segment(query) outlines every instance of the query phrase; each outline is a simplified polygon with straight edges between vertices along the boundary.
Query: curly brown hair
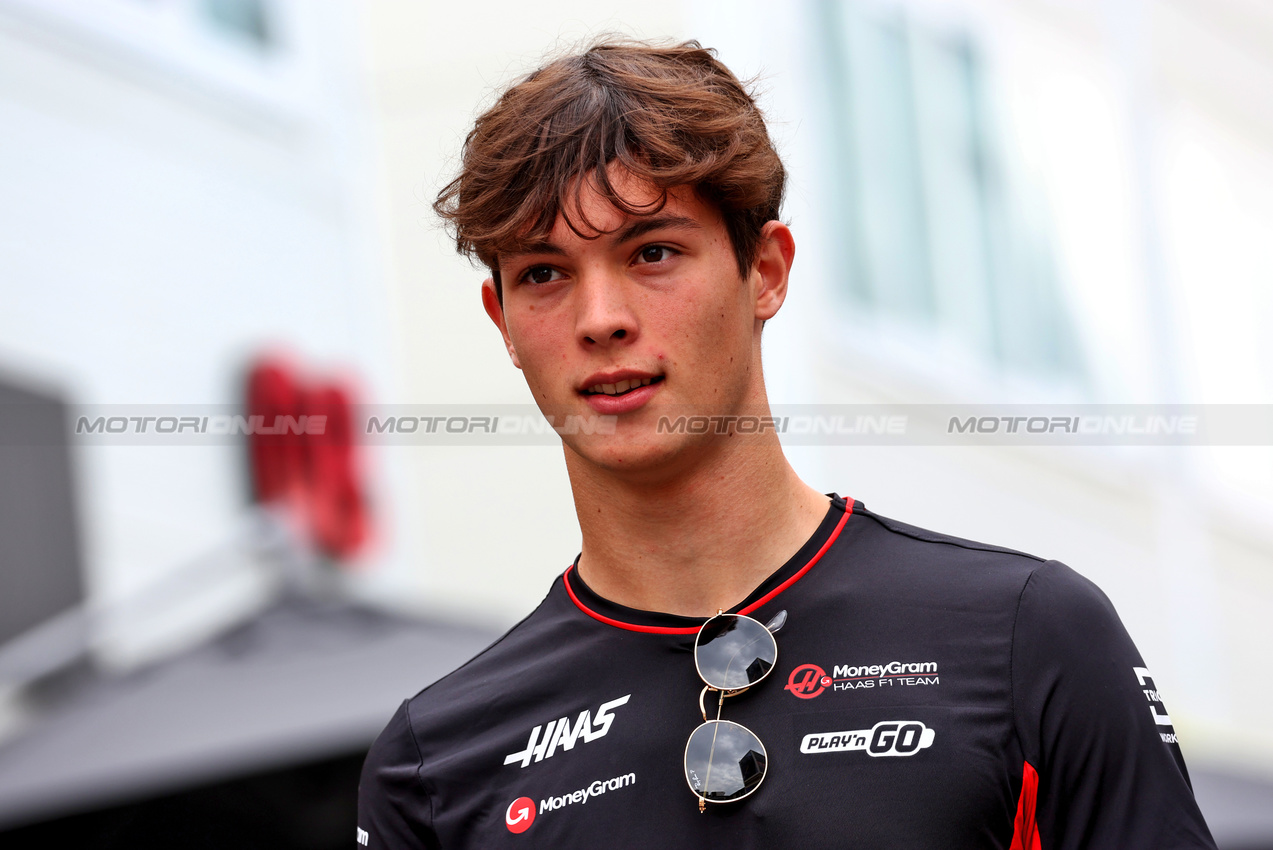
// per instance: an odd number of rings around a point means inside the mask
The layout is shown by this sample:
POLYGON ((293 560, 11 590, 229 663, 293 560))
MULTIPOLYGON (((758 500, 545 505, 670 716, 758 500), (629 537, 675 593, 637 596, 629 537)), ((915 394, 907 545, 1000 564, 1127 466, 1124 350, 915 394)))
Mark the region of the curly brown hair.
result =
POLYGON ((751 93, 715 55, 695 41, 665 46, 610 37, 592 44, 584 52, 559 58, 516 82, 479 118, 464 142, 460 174, 442 189, 432 207, 450 226, 459 252, 489 267, 502 302, 498 260, 500 253, 516 253, 546 239, 560 214, 576 235, 597 238, 589 221, 574 222, 565 211, 571 193, 576 211, 585 185, 591 186, 619 210, 631 215, 651 215, 663 208, 670 188, 689 185, 720 210, 743 277, 754 263, 763 225, 779 217, 787 175, 751 93), (615 163, 663 192, 650 204, 634 205, 617 193, 608 168, 615 163))

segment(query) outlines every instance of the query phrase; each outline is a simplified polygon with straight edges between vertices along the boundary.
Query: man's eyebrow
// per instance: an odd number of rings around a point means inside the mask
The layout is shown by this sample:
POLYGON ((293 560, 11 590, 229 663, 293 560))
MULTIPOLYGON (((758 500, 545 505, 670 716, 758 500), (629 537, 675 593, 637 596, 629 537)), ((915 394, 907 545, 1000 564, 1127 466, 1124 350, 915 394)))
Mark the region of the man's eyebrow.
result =
POLYGON ((692 218, 680 215, 669 214, 636 218, 628 224, 618 230, 612 238, 613 242, 622 244, 656 230, 668 229, 679 230, 703 230, 702 225, 692 218))
MULTIPOLYGON (((666 229, 677 230, 703 230, 702 225, 694 219, 686 216, 670 214, 664 215, 645 216, 634 219, 626 225, 609 235, 609 241, 620 244, 633 240, 653 231, 666 229)), ((512 261, 521 257, 538 255, 563 256, 567 253, 565 249, 549 241, 542 241, 522 245, 501 254, 502 259, 512 261)))
POLYGON ((565 249, 551 242, 543 241, 517 246, 516 249, 500 253, 504 259, 514 259, 519 257, 535 255, 544 255, 561 256, 566 254, 565 249))

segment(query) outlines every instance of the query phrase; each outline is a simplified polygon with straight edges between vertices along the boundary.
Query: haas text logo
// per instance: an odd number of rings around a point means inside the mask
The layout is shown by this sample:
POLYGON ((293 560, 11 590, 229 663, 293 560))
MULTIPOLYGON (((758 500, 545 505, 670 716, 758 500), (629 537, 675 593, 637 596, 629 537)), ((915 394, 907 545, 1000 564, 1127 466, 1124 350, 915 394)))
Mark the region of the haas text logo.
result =
POLYGON ((523 769, 533 761, 538 762, 553 756, 558 749, 571 750, 581 738, 585 743, 605 737, 614 721, 613 710, 627 703, 631 694, 601 704, 594 716, 590 710, 583 710, 572 724, 568 716, 533 727, 525 750, 508 754, 503 761, 505 765, 518 763, 523 769))

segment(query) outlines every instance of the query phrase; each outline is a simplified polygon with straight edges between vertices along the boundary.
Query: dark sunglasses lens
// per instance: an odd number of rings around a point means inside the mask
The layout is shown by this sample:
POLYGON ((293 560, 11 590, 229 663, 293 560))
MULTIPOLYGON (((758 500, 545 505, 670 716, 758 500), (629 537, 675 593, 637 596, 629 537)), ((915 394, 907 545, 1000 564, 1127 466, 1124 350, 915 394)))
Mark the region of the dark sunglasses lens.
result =
POLYGON ((751 731, 740 725, 727 721, 714 720, 703 723, 690 736, 685 755, 685 772, 687 781, 694 792, 709 802, 727 802, 747 796, 758 786, 765 776, 767 762, 763 745, 751 731))
POLYGON ((714 617, 707 621, 699 632, 695 647, 695 657, 700 675, 707 684, 718 690, 735 690, 748 687, 764 678, 775 664, 777 651, 776 643, 771 633, 760 623, 748 617, 726 614, 714 617))

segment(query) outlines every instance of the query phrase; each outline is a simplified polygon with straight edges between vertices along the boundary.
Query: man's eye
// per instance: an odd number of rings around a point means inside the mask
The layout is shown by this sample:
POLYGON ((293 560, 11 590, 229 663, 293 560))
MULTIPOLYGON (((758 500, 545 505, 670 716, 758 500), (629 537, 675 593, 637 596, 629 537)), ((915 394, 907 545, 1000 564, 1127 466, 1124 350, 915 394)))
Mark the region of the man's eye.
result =
POLYGON ((651 245, 642 248, 639 253, 640 260, 645 263, 657 263, 669 258, 673 252, 665 246, 651 245))
POLYGON ((523 279, 527 282, 538 284, 545 284, 558 279, 559 272, 551 267, 545 266, 536 266, 530 268, 525 274, 523 279))

